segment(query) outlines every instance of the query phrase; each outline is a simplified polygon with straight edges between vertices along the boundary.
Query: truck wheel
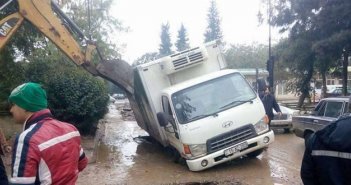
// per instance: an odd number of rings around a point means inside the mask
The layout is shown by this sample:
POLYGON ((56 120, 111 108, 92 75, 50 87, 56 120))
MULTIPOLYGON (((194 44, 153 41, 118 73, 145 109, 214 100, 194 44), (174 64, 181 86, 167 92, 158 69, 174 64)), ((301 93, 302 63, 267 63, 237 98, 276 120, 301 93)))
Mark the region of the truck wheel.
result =
POLYGON ((181 164, 185 164, 185 159, 182 157, 181 156, 178 151, 174 148, 173 147, 169 147, 168 150, 169 154, 170 153, 172 161, 175 163, 181 164))
POLYGON ((175 154, 173 156, 173 162, 174 162, 181 165, 186 165, 186 160, 182 157, 181 156, 178 151, 175 150, 175 154))
POLYGON ((284 128, 284 133, 290 133, 290 129, 288 128, 284 128))
POLYGON ((245 155, 247 155, 247 157, 252 158, 254 158, 261 154, 263 151, 263 149, 259 149, 259 150, 254 151, 245 155))

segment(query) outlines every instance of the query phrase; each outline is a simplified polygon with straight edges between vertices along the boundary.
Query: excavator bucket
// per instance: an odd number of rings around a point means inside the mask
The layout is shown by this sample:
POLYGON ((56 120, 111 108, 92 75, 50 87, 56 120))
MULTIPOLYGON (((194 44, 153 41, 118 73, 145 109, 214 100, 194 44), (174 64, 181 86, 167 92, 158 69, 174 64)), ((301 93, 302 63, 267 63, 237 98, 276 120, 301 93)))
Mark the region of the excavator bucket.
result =
POLYGON ((131 95, 135 94, 134 93, 133 76, 133 69, 131 65, 124 61, 119 59, 113 59, 115 60, 106 61, 102 61, 98 64, 96 68, 100 76, 110 81, 116 85, 124 90, 131 95))
POLYGON ((100 62, 97 66, 97 70, 100 76, 108 80, 124 90, 126 92, 129 102, 134 114, 134 116, 137 122, 142 128, 146 128, 148 131, 147 127, 146 120, 143 116, 142 112, 137 102, 134 92, 134 71, 132 67, 126 62, 122 60, 118 59, 115 60, 105 61, 100 62))

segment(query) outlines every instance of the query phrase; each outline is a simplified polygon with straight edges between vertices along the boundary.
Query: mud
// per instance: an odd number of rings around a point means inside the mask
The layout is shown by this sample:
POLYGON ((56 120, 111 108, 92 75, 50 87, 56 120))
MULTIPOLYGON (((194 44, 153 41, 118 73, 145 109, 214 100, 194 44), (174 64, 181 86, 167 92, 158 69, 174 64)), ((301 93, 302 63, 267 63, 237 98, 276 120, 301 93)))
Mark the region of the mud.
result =
POLYGON ((247 158, 243 158, 231 161, 200 172, 192 172, 187 169, 186 165, 173 162, 170 155, 163 147, 156 143, 141 129, 137 125, 130 115, 130 111, 127 106, 129 104, 122 100, 118 100, 109 107, 110 111, 101 122, 99 125, 99 130, 96 138, 83 138, 83 145, 91 162, 88 166, 79 176, 77 185, 93 185, 100 184, 104 185, 127 184, 133 185, 138 184, 155 185, 160 184, 179 185, 204 185, 227 184, 243 185, 250 184, 256 185, 285 184, 302 184, 300 177, 300 167, 304 149, 304 145, 303 140, 298 138, 293 134, 284 134, 279 130, 275 130, 276 138, 274 143, 259 156, 253 159, 247 158))
MULTIPOLYGON (((275 130, 275 142, 271 145, 259 156, 253 159, 247 158, 243 158, 231 161, 200 172, 192 172, 188 170, 185 164, 179 164, 173 162, 169 153, 161 146, 148 137, 147 133, 138 127, 134 120, 127 101, 125 100, 118 100, 109 106, 109 112, 100 123, 96 137, 83 137, 82 144, 89 159, 89 165, 79 176, 77 185, 113 185, 126 184, 135 185, 139 184, 152 185, 215 185, 219 184, 230 185, 277 185, 281 184, 288 185, 302 184, 300 177, 300 170, 301 162, 304 150, 304 143, 302 139, 296 137, 293 133, 283 134, 283 131, 275 130)), ((4 131, 8 139, 13 140, 14 136, 20 132, 22 128, 21 125, 15 125, 9 117, 0 117, 0 126, 4 131)), ((10 168, 10 157, 8 154, 4 159, 8 172, 10 168)))

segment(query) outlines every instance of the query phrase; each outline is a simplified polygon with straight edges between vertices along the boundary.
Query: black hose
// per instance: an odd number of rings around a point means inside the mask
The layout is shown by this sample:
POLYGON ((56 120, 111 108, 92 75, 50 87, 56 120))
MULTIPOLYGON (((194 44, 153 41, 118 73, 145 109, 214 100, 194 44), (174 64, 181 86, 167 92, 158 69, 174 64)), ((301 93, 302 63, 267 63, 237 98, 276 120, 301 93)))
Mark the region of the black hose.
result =
POLYGON ((58 14, 59 16, 63 18, 63 20, 67 22, 71 29, 78 34, 78 36, 82 39, 86 39, 86 38, 84 34, 76 24, 63 12, 55 2, 51 1, 52 7, 54 12, 58 14))

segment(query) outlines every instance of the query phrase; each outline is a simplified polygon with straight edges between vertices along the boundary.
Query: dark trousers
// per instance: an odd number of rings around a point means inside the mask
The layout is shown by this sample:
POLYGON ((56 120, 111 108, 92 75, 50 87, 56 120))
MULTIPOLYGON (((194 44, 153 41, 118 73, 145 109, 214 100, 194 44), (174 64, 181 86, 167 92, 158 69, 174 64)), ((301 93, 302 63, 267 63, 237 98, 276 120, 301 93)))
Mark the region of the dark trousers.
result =
POLYGON ((4 164, 0 156, 0 185, 8 185, 8 181, 6 172, 4 164))
POLYGON ((271 128, 271 120, 273 119, 269 118, 268 127, 269 125, 269 131, 271 128))

